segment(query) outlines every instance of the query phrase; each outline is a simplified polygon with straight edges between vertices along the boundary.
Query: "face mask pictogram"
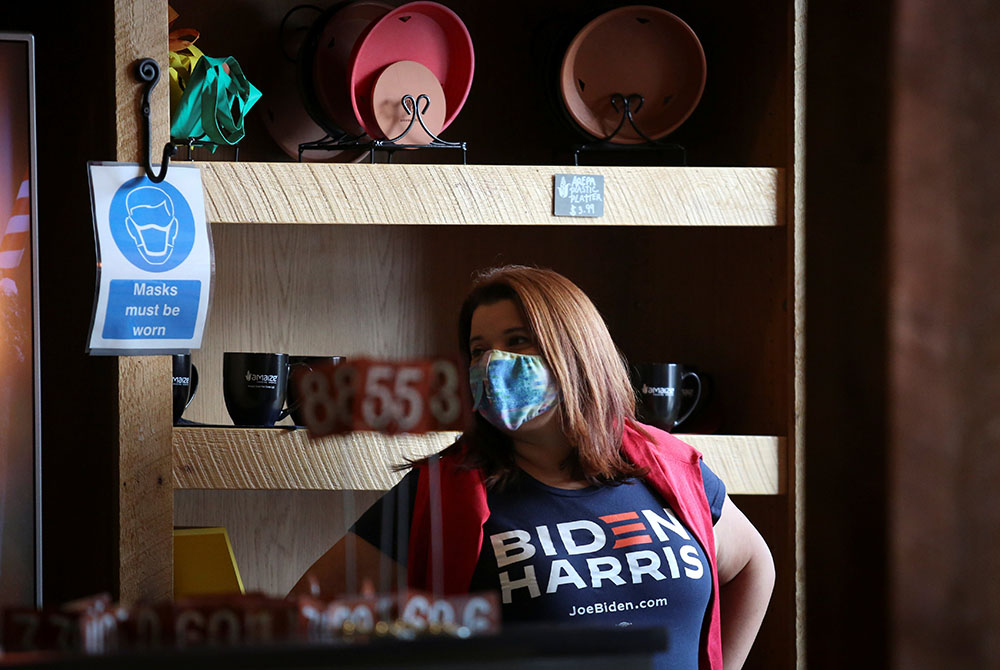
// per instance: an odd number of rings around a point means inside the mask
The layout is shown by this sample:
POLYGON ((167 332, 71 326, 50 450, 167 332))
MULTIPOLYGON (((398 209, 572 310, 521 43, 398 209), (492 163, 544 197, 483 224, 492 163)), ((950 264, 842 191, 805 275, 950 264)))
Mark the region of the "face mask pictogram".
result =
POLYGON ((179 224, 174 212, 174 205, 168 194, 160 188, 149 186, 133 189, 126 198, 127 217, 125 221, 127 230, 143 260, 152 265, 162 265, 170 258, 178 232, 179 224))

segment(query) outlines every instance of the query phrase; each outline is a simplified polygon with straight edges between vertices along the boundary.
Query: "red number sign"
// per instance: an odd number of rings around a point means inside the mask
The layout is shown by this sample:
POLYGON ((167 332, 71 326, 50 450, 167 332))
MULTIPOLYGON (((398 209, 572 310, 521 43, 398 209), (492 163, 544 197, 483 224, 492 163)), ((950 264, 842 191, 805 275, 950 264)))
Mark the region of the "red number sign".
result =
POLYGON ((358 359, 337 365, 322 366, 296 371, 291 382, 297 384, 302 403, 301 411, 310 433, 317 437, 341 432, 358 431, 374 431, 393 434, 466 429, 470 414, 467 382, 463 382, 457 361, 445 358, 395 362, 358 359))

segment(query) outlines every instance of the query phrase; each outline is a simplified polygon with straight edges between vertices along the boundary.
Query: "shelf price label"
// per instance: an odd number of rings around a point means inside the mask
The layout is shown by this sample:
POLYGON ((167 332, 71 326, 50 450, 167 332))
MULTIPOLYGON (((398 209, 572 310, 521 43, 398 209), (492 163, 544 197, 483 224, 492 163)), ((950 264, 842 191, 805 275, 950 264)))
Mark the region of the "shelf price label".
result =
POLYGON ((296 370, 291 379, 302 399, 301 411, 307 428, 314 437, 353 431, 372 431, 390 434, 456 430, 466 430, 471 417, 468 384, 461 378, 458 361, 448 358, 402 361, 384 361, 361 359, 335 365, 331 364, 296 370))
POLYGON ((554 216, 560 216, 594 218, 603 217, 605 197, 603 175, 568 174, 560 174, 554 176, 553 192, 554 216))

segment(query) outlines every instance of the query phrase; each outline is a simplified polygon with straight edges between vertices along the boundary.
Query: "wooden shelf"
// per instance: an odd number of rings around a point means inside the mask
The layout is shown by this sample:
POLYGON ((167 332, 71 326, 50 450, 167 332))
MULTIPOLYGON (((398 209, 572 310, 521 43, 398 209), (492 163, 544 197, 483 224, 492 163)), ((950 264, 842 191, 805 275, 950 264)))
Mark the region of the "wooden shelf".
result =
MULTIPOLYGON (((402 475, 393 471, 393 466, 404 463, 405 459, 434 453, 453 443, 459 434, 452 432, 390 436, 373 433, 355 433, 312 440, 305 430, 180 427, 173 430, 174 462, 173 466, 174 486, 179 489, 268 490, 388 490, 402 475)), ((769 436, 679 435, 683 439, 703 453, 706 462, 723 480, 731 494, 777 494, 785 492, 785 438, 769 436)))
POLYGON ((488 225, 772 226, 783 225, 784 200, 783 171, 775 168, 616 167, 404 165, 202 162, 208 220, 213 223, 313 224, 488 225), (553 175, 559 173, 602 174, 605 178, 605 216, 599 219, 555 217, 552 212, 553 175))

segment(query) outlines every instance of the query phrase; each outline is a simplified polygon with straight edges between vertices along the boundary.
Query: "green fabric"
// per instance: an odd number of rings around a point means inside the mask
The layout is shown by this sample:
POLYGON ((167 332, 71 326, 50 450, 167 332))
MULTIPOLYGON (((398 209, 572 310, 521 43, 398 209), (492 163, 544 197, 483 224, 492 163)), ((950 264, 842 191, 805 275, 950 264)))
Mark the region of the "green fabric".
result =
POLYGON ((199 141, 209 141, 221 145, 235 145, 245 136, 244 123, 245 115, 262 95, 245 77, 239 64, 233 57, 215 58, 203 54, 197 60, 183 89, 183 93, 172 116, 171 137, 181 139, 194 138, 199 141), (223 64, 228 65, 229 73, 223 68, 223 64))

